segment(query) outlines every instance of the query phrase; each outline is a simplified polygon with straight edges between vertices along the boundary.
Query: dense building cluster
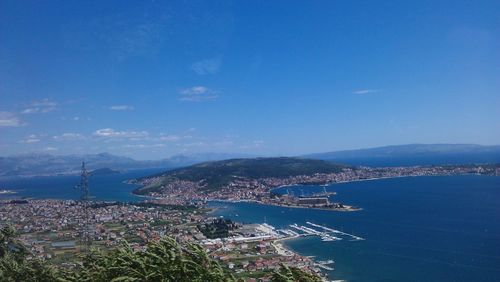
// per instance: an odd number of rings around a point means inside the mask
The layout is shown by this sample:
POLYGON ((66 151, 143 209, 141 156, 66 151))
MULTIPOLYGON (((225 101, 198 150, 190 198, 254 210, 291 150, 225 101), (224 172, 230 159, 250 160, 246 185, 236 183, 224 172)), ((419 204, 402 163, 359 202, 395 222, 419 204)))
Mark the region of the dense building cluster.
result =
POLYGON ((283 248, 277 241, 283 239, 283 235, 276 233, 273 228, 265 224, 241 225, 225 219, 210 217, 203 208, 162 205, 147 203, 126 204, 111 202, 92 202, 89 209, 91 215, 86 225, 85 210, 81 202, 70 200, 5 200, 0 202, 0 226, 13 225, 20 233, 20 241, 27 247, 33 256, 51 261, 56 264, 69 268, 76 267, 77 255, 84 249, 81 240, 82 231, 89 227, 93 247, 101 247, 108 250, 121 245, 126 240, 135 251, 143 251, 149 242, 157 241, 166 234, 179 242, 194 242, 204 246, 210 257, 220 261, 228 268, 238 274, 251 273, 264 273, 279 268, 282 264, 301 268, 311 272, 319 273, 319 270, 311 259, 303 257, 283 248))
MULTIPOLYGON (((162 186, 160 192, 151 193, 152 198, 140 203, 91 202, 88 209, 90 216, 86 216, 85 209, 81 202, 70 200, 8 200, 0 201, 0 226, 12 225, 21 232, 20 240, 27 246, 33 256, 49 260, 66 267, 74 267, 76 255, 82 250, 82 234, 85 230, 89 232, 94 247, 114 248, 126 240, 137 251, 142 251, 148 242, 157 241, 167 234, 179 242, 195 242, 202 245, 211 257, 220 261, 228 268, 239 274, 260 273, 276 269, 283 265, 298 267, 311 272, 320 273, 319 267, 327 267, 317 263, 308 258, 300 256, 284 248, 278 241, 298 235, 290 231, 281 232, 266 224, 244 225, 234 223, 228 220, 210 217, 203 205, 206 200, 256 201, 268 204, 291 206, 331 208, 339 210, 356 210, 349 206, 329 202, 328 193, 299 198, 289 194, 279 195, 271 192, 276 187, 298 184, 324 184, 394 177, 475 174, 500 175, 500 169, 495 166, 484 167, 478 166, 437 166, 431 167, 357 168, 347 168, 335 173, 320 173, 279 178, 248 179, 236 176, 227 184, 217 189, 207 190, 203 182, 173 181, 162 186)), ((157 184, 161 177, 147 179, 147 184, 157 184)), ((304 227, 305 235, 321 233, 304 227)))
POLYGON ((500 175, 500 168, 489 166, 469 165, 471 166, 435 166, 423 167, 419 166, 409 167, 397 167, 375 168, 364 167, 358 168, 343 168, 340 172, 330 173, 317 173, 310 175, 300 175, 281 178, 273 178, 251 179, 239 177, 234 177, 228 184, 216 189, 208 190, 203 186, 203 182, 179 181, 168 182, 168 184, 158 184, 162 182, 162 177, 149 178, 140 184, 149 185, 160 185, 161 188, 159 192, 153 192, 149 194, 163 203, 174 204, 182 204, 191 203, 194 201, 219 200, 242 201, 256 201, 268 204, 277 204, 290 205, 297 202, 288 201, 286 197, 278 198, 274 197, 270 191, 276 187, 300 184, 326 184, 384 178, 416 176, 457 175, 464 174, 477 174, 500 175))
POLYGON ((29 246, 35 255, 40 257, 49 258, 59 254, 71 255, 79 251, 81 235, 85 227, 90 225, 90 233, 91 239, 96 246, 112 247, 117 245, 124 240, 132 244, 134 248, 141 249, 147 242, 160 239, 160 237, 166 234, 179 237, 179 240, 190 240, 189 232, 184 232, 183 227, 203 220, 203 215, 196 209, 148 204, 147 203, 127 204, 98 202, 91 205, 88 225, 85 222, 85 210, 80 202, 69 200, 43 200, 9 201, 0 202, 0 225, 10 224, 22 233, 21 238, 25 245, 29 246))

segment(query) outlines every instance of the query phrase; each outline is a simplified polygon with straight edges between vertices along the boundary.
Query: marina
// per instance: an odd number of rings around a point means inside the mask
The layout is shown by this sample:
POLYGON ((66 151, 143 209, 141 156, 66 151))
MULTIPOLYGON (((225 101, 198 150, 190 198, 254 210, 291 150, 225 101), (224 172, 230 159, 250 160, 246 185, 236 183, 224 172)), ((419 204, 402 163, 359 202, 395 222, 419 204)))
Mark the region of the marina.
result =
POLYGON ((305 222, 308 224, 315 227, 320 228, 329 232, 338 234, 350 237, 353 239, 350 241, 358 241, 365 240, 364 238, 354 235, 337 230, 333 229, 323 226, 315 224, 310 222, 305 222))
POLYGON ((364 238, 335 229, 320 225, 309 222, 305 222, 312 227, 295 224, 295 223, 288 226, 292 229, 282 229, 276 230, 285 236, 291 237, 310 236, 316 236, 320 237, 323 242, 326 242, 343 240, 342 236, 350 239, 350 241, 360 241, 365 240, 364 238))
MULTIPOLYGON (((493 223, 498 221, 498 196, 499 178, 472 175, 462 176, 393 178, 374 181, 355 182, 332 185, 329 189, 338 191, 339 200, 348 203, 354 203, 365 208, 362 212, 349 214, 318 210, 268 206, 252 203, 215 203, 211 205, 219 209, 213 215, 231 217, 238 213, 238 220, 248 222, 266 222, 275 227, 283 239, 279 241, 284 247, 303 256, 313 256, 316 262, 333 259, 336 263, 328 266, 336 269, 332 271, 316 266, 329 275, 330 280, 363 281, 406 281, 408 276, 415 277, 414 281, 429 281, 429 277, 449 277, 434 281, 497 281, 499 276, 498 241, 498 226, 493 223), (323 241, 316 235, 310 235, 289 225, 304 226, 342 238, 340 241, 323 241), (464 234, 463 225, 444 219, 466 219, 474 228, 464 234), (473 187, 481 187, 482 203, 467 200, 476 197, 479 190, 471 189, 473 187), (398 203, 390 208, 379 203, 398 203), (429 261, 428 256, 438 258, 441 262, 429 261), (457 251, 468 252, 468 256, 457 255, 457 251), (285 234, 283 230, 292 231, 298 234, 294 238, 293 233, 285 234), (434 216, 428 216, 429 207, 433 209, 434 216), (455 262, 470 267, 457 268, 455 262), (470 213, 471 209, 477 210, 481 215, 470 213), (401 272, 392 272, 393 268, 401 269, 401 272), (309 224, 307 222, 331 229, 326 229, 309 224), (416 198, 410 195, 428 195, 416 198), (484 226, 488 226, 488 232, 484 232, 484 226), (361 237, 363 240, 345 234, 361 237), (408 225, 409 220, 415 224, 408 225), (427 271, 422 273, 423 266, 427 271), (464 205, 470 205, 465 210, 464 205), (495 214, 491 213, 493 207, 495 214)), ((284 188, 281 193, 289 189, 291 193, 301 194, 300 189, 310 192, 321 192, 324 187, 317 186, 309 187, 297 186, 284 188)))
MULTIPOLYGON (((361 241, 366 239, 359 236, 351 234, 338 230, 317 224, 307 221, 306 224, 310 226, 299 225, 295 223, 289 225, 290 229, 276 229, 272 228, 273 233, 275 231, 286 239, 310 236, 315 236, 320 237, 322 242, 326 242, 339 241, 344 239, 351 239, 348 241, 361 241)), ((328 271, 334 271, 335 268, 331 265, 336 262, 330 258, 326 260, 320 260, 315 262, 315 266, 321 269, 328 271)), ((265 227, 269 227, 271 226, 266 224, 265 227)))

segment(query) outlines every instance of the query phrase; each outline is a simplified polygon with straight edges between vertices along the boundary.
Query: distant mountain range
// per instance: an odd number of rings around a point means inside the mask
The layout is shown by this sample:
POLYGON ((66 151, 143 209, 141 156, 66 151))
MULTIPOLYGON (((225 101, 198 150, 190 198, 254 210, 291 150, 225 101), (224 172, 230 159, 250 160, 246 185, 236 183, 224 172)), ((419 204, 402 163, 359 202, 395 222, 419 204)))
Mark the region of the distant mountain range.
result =
POLYGON ((186 166, 207 161, 213 161, 248 156, 241 154, 208 153, 177 155, 160 160, 135 160, 131 158, 113 155, 108 153, 102 153, 98 154, 76 155, 27 154, 5 157, 0 157, 0 177, 13 176, 53 175, 62 174, 75 174, 79 173, 81 166, 81 162, 85 161, 88 170, 110 169, 115 170, 126 170, 156 168, 163 168, 168 169, 186 166))
MULTIPOLYGON (((20 176, 41 175, 74 174, 79 173, 81 162, 85 161, 89 170, 106 168, 114 170, 124 170, 158 168, 169 169, 183 167, 203 162, 240 158, 248 158, 253 156, 240 154, 208 153, 177 155, 160 160, 135 160, 131 158, 113 155, 108 153, 99 153, 101 154, 73 155, 28 154, 5 157, 0 157, 0 176, 20 176)), ((500 163, 500 146, 486 146, 470 144, 412 144, 408 145, 398 145, 364 149, 340 151, 311 154, 300 156, 302 158, 316 159, 351 165, 372 166, 401 166, 424 165, 500 163)))
POLYGON ((397 145, 363 149, 339 151, 311 154, 301 156, 306 158, 326 160, 352 165, 375 166, 401 166, 424 165, 431 165, 485 163, 500 163, 500 145, 488 146, 470 144, 410 144, 406 145, 397 145))

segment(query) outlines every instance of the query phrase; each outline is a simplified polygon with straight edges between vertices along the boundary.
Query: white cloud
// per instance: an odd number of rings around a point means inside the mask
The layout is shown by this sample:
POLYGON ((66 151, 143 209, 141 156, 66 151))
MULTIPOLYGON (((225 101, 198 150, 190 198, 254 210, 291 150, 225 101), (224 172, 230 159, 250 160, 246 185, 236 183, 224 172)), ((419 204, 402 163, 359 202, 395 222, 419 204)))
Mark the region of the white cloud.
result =
POLYGON ((180 100, 185 101, 198 102, 208 100, 213 100, 217 98, 218 97, 217 92, 206 87, 202 86, 195 86, 190 88, 184 89, 179 92, 181 95, 180 100))
POLYGON ((186 143, 182 144, 178 144, 179 146, 184 147, 199 147, 207 145, 208 144, 202 141, 197 141, 195 142, 186 143))
POLYGON ((165 141, 169 142, 178 141, 189 139, 191 139, 194 137, 191 135, 185 135, 187 134, 178 135, 172 134, 172 135, 161 133, 157 139, 161 141, 165 141))
POLYGON ((32 143, 36 143, 40 141, 40 139, 37 135, 33 134, 30 135, 26 138, 22 140, 19 141, 19 143, 24 143, 28 144, 32 143))
POLYGON ((42 150, 47 151, 58 151, 58 148, 54 147, 46 147, 42 150))
POLYGON ((85 139, 85 136, 81 135, 83 134, 75 133, 64 133, 62 134, 57 136, 53 136, 53 139, 59 141, 72 141, 85 139))
POLYGON ((129 111, 134 110, 134 107, 129 105, 114 105, 109 107, 110 110, 119 111, 129 111))
POLYGON ((36 101, 32 102, 27 108, 20 112, 23 114, 33 114, 46 113, 51 112, 57 109, 58 103, 55 102, 48 99, 42 99, 44 100, 36 101))
POLYGON ((266 143, 262 140, 255 140, 248 144, 244 144, 240 146, 239 145, 239 149, 257 149, 263 147, 263 145, 266 143))
POLYGON ((166 147, 166 144, 162 144, 161 143, 157 144, 128 144, 123 146, 123 148, 137 149, 152 148, 161 148, 166 147))
POLYGON ((251 143, 253 143, 253 145, 258 147, 262 146, 265 142, 262 140, 255 140, 251 143))
POLYGON ((234 145, 234 141, 232 140, 225 139, 225 140, 216 141, 212 144, 211 145, 215 147, 229 147, 234 145))
POLYGON ((183 137, 176 135, 161 135, 158 139, 162 141, 178 141, 183 137))
POLYGON ((380 90, 376 89, 359 89, 361 90, 357 90, 352 93, 356 94, 370 94, 380 92, 380 90))
POLYGON ((149 136, 149 133, 146 131, 116 131, 110 128, 103 128, 105 129, 101 129, 94 131, 93 135, 97 137, 108 138, 144 138, 149 136))
POLYGON ((217 57, 215 58, 214 58, 203 60, 196 62, 191 65, 191 69, 195 72, 200 75, 214 74, 218 72, 220 68, 221 64, 221 59, 217 57))
POLYGON ((0 127, 18 127, 23 125, 23 124, 16 115, 12 114, 14 113, 0 111, 0 127))

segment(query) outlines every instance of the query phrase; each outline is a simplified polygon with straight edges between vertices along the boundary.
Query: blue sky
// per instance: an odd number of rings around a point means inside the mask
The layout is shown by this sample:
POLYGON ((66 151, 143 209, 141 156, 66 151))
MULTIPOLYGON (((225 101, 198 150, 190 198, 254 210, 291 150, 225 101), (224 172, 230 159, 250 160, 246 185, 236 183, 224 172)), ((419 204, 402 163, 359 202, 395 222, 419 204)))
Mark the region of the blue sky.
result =
POLYGON ((57 154, 107 152, 142 159, 157 159, 180 153, 213 152, 235 152, 256 155, 285 155, 409 143, 461 143, 500 144, 500 1, 428 1, 0 1, 0 156, 39 151, 57 154))

